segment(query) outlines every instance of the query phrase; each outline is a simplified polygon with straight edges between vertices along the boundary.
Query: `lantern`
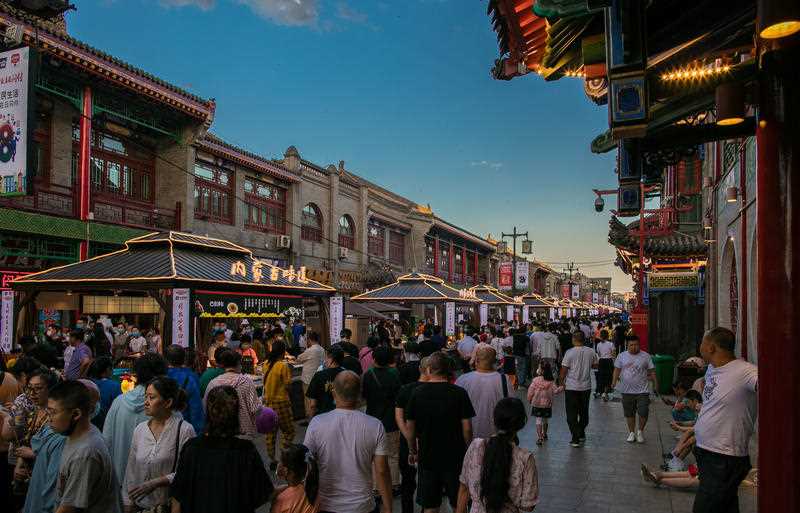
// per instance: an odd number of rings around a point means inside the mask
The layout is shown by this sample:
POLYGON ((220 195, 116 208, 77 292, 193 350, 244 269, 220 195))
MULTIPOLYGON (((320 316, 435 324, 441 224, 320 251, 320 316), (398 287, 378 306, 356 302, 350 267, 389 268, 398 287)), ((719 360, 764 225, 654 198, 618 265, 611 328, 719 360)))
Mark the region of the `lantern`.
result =
POLYGON ((717 112, 717 125, 728 126, 738 124, 744 122, 744 112, 745 108, 744 93, 744 88, 741 84, 733 83, 725 83, 717 86, 715 93, 717 112))
POLYGON ((800 6, 797 1, 774 0, 760 0, 757 4, 757 24, 760 37, 767 39, 776 39, 786 37, 796 33, 800 30, 800 6))

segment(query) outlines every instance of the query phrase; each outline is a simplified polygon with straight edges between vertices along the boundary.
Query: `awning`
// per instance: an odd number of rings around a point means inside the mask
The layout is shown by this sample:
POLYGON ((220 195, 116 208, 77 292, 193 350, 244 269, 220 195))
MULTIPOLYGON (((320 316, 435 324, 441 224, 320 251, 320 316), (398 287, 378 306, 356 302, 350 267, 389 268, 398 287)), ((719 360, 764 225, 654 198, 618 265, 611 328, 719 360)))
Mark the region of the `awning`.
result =
POLYGON ((446 285, 442 279, 421 273, 411 273, 399 277, 395 283, 352 297, 352 301, 368 302, 372 301, 396 303, 414 303, 423 304, 430 303, 453 302, 476 304, 478 300, 466 296, 458 290, 446 285))
MULTIPOLYGON (((0 208, 0 230, 15 231, 27 234, 82 240, 87 239, 87 224, 77 219, 66 218, 34 213, 8 208, 0 208)), ((89 241, 112 244, 122 244, 127 240, 147 234, 147 231, 127 227, 96 222, 90 222, 88 231, 89 241)))
POLYGON ((535 293, 531 293, 522 296, 522 300, 524 304, 530 307, 537 308, 544 308, 555 307, 558 305, 551 300, 540 295, 535 293))
POLYGON ((515 301, 514 299, 502 293, 497 289, 488 285, 477 285, 467 289, 478 299, 483 303, 493 306, 504 305, 522 306, 523 303, 515 301))

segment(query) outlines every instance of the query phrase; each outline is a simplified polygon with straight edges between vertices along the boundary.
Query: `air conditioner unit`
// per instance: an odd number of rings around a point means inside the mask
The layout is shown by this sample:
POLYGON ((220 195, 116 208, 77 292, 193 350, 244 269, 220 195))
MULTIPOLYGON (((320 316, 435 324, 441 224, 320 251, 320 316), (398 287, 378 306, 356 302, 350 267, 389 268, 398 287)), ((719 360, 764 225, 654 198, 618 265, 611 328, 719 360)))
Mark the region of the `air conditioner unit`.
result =
POLYGON ((276 243, 278 248, 290 248, 291 246, 291 237, 287 235, 279 235, 276 239, 276 243))
POLYGON ((340 247, 338 248, 339 254, 339 259, 342 260, 347 259, 349 254, 349 248, 345 247, 340 247))

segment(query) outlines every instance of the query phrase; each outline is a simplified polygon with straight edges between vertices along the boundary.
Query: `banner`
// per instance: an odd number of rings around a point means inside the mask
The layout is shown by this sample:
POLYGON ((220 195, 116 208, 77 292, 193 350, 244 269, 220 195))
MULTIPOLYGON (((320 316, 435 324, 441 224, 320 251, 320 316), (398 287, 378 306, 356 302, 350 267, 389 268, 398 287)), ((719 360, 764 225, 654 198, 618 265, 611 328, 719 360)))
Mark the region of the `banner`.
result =
POLYGON ((520 289, 527 289, 529 285, 529 262, 525 261, 516 262, 516 287, 520 289))
POLYGON ((189 329, 191 316, 189 304, 190 300, 190 290, 187 288, 177 288, 172 290, 172 343, 184 347, 189 347, 189 329))
POLYGON ((3 180, 0 184, 0 195, 23 195, 27 193, 27 183, 29 135, 32 131, 29 126, 29 114, 28 110, 30 74, 30 50, 26 47, 7 51, 0 53, 0 176, 3 180))
POLYGON ((238 293, 199 291, 194 294, 194 307, 199 317, 238 318, 245 318, 249 317, 260 318, 303 317, 302 297, 298 296, 277 294, 238 293))
POLYGON ((488 323, 488 305, 484 304, 480 304, 479 307, 480 326, 486 326, 488 323))
POLYGON ((501 290, 511 290, 513 282, 513 269, 512 262, 501 262, 498 268, 499 272, 498 281, 498 288, 501 290))
POLYGON ((556 308, 551 307, 550 309, 549 307, 549 319, 553 321, 556 320, 556 308))
POLYGON ((446 302, 445 305, 445 332, 446 336, 455 336, 455 302, 446 302))
POLYGON ((567 283, 565 283, 561 285, 561 297, 564 298, 568 299, 570 296, 570 285, 567 283))
POLYGON ((509 322, 510 322, 514 320, 514 306, 510 305, 507 305, 506 317, 509 322))
POLYGON ((340 335, 343 328, 344 311, 343 308, 343 296, 334 296, 330 298, 330 317, 329 321, 330 335, 330 343, 333 344, 340 342, 340 335))
POLYGON ((521 322, 526 325, 529 321, 529 306, 525 304, 522 308, 522 320, 521 322))
POLYGON ((571 297, 574 299, 578 300, 580 296, 580 288, 579 284, 573 284, 572 287, 571 297))
POLYGON ((0 308, 0 348, 7 354, 11 353, 14 336, 14 292, 9 290, 4 290, 2 293, 2 305, 0 308))
POLYGON ((592 293, 592 303, 597 304, 599 303, 599 295, 597 292, 593 292, 595 293, 592 293))

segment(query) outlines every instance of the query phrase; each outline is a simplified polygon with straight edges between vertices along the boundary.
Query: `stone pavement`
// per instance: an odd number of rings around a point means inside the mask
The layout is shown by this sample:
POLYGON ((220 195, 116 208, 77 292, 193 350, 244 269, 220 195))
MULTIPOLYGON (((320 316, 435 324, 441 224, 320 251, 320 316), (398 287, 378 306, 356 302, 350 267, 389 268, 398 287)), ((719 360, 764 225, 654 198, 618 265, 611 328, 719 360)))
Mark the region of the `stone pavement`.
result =
MULTIPOLYGON (((535 422, 532 418, 520 434, 520 444, 534 453, 539 474, 540 498, 536 511, 550 513, 584 512, 589 513, 691 513, 695 490, 657 488, 641 479, 639 466, 643 463, 655 469, 662 463, 661 454, 672 449, 676 440, 676 433, 669 428, 670 409, 655 397, 651 402, 650 419, 646 428, 644 444, 626 443, 627 431, 620 401, 604 402, 600 399, 591 399, 586 444, 581 448, 573 448, 568 444, 570 436, 566 421, 563 392, 556 396, 550 421, 549 439, 542 448, 536 446, 535 422)), ((739 493, 741 513, 756 513, 756 488, 742 486, 739 493)), ((297 425, 296 440, 301 443, 306 429, 297 425)), ((756 462, 755 437, 751 444, 751 460, 756 462)), ((399 500, 395 500, 394 511, 400 512, 399 500)), ((520 388, 517 395, 524 401, 524 390, 520 388)), ((449 508, 444 501, 441 511, 446 512, 449 508)))

